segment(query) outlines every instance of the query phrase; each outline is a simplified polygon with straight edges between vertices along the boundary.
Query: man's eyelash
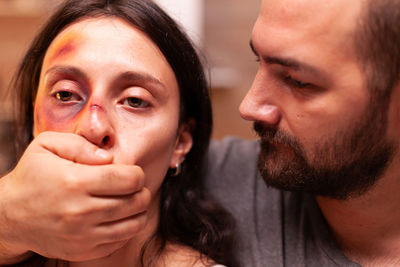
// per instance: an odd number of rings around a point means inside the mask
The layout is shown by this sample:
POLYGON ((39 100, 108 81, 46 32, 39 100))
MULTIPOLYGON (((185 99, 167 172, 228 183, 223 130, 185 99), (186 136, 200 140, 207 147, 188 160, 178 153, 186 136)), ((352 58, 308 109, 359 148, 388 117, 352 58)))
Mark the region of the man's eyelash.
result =
POLYGON ((301 82, 301 81, 294 79, 289 75, 285 75, 284 79, 285 81, 286 82, 293 86, 297 88, 305 88, 311 85, 310 83, 301 82))

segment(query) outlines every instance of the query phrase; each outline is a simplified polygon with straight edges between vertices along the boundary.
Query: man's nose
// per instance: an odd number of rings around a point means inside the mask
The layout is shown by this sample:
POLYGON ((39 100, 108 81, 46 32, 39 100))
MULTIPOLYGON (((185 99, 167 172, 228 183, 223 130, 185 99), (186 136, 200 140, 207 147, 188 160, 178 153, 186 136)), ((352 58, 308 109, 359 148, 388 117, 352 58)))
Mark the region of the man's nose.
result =
POLYGON ((115 130, 114 130, 111 116, 104 107, 98 104, 88 104, 83 111, 79 119, 78 124, 76 129, 76 133, 86 138, 87 140, 101 148, 107 149, 113 146, 115 141, 115 130))
POLYGON ((268 125, 273 126, 277 126, 281 119, 282 115, 279 107, 276 103, 277 100, 271 88, 267 88, 267 85, 263 84, 263 82, 258 80, 256 77, 251 87, 245 97, 242 101, 240 105, 239 110, 241 117, 246 120, 253 121, 261 122, 268 125))

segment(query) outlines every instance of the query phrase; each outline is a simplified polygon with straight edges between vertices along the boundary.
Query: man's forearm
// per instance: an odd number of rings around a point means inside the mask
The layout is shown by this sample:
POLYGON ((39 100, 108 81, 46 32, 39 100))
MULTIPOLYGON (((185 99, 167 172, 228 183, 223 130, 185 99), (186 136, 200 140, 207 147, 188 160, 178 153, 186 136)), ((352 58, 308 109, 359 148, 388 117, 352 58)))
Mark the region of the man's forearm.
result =
MULTIPOLYGON (((5 207, 8 204, 0 203, 0 266, 2 266, 10 264, 14 264, 23 261, 29 257, 34 253, 27 251, 23 250, 19 251, 11 249, 6 238, 7 234, 10 230, 7 218, 5 207)), ((4 193, 8 190, 4 188, 4 182, 3 182, 7 175, 0 178, 0 196, 6 197, 6 193, 4 193)))

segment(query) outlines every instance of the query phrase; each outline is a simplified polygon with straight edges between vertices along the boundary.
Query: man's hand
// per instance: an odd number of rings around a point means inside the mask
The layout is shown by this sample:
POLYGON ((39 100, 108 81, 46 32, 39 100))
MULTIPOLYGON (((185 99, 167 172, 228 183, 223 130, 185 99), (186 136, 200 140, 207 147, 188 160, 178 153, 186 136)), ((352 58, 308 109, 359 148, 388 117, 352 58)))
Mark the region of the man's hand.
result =
POLYGON ((47 132, 41 134, 31 143, 18 163, 15 169, 0 180, 0 265, 7 254, 10 258, 17 257, 29 251, 33 251, 46 257, 57 258, 67 260, 87 260, 108 255, 121 247, 144 227, 146 222, 146 210, 150 202, 150 192, 144 186, 144 175, 141 167, 133 166, 112 164, 113 158, 107 151, 100 149, 79 135, 63 133, 47 132))

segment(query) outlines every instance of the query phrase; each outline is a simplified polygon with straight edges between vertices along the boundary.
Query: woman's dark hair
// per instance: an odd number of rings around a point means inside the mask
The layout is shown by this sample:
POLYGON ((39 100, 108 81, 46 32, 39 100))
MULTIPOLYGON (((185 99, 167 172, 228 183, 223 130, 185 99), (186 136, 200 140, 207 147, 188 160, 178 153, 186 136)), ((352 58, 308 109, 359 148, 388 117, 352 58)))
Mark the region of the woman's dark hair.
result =
POLYGON ((180 124, 194 120, 196 125, 192 128, 193 145, 184 162, 180 176, 170 178, 168 173, 162 186, 161 193, 159 225, 156 233, 147 242, 142 251, 142 265, 151 266, 155 264, 165 246, 167 241, 190 246, 216 262, 230 266, 237 266, 232 250, 233 243, 232 219, 224 210, 203 195, 203 184, 204 164, 212 126, 211 107, 207 83, 200 60, 192 44, 174 21, 154 3, 149 0, 68 0, 57 10, 34 40, 23 60, 13 82, 12 87, 16 96, 17 128, 16 137, 19 151, 22 152, 33 138, 32 134, 33 124, 33 104, 36 96, 43 60, 46 52, 51 43, 60 32, 72 23, 85 18, 102 17, 116 17, 121 18, 130 23, 143 32, 156 44, 167 60, 174 72, 179 86, 180 94, 180 124), (146 255, 155 251, 155 255, 146 255))

